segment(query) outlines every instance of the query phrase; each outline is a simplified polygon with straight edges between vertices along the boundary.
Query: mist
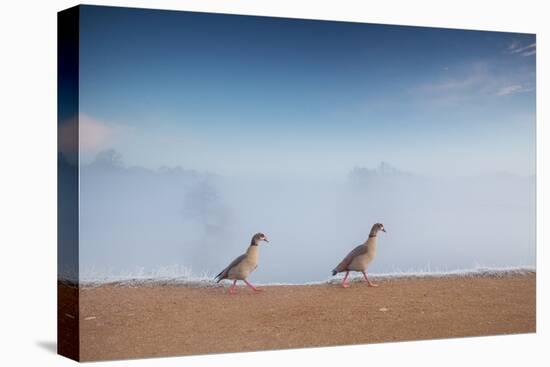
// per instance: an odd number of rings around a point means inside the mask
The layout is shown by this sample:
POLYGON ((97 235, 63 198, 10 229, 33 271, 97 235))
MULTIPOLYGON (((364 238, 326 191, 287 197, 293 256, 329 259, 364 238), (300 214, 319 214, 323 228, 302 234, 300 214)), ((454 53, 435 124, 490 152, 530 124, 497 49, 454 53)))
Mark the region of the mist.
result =
POLYGON ((365 241, 374 222, 382 222, 388 231, 379 235, 377 257, 369 269, 373 273, 389 273, 401 271, 438 271, 484 267, 535 265, 535 177, 500 173, 489 173, 467 177, 431 177, 401 170, 383 162, 377 167, 351 167, 344 177, 298 178, 292 176, 258 177, 254 173, 229 176, 178 167, 152 169, 126 166, 118 151, 110 150, 99 153, 91 163, 82 165, 80 171, 80 277, 104 277, 155 271, 159 269, 189 269, 194 276, 213 276, 247 248, 253 233, 264 232, 271 242, 261 246, 259 266, 249 279, 259 282, 306 282, 328 279, 331 270, 351 249, 365 241))

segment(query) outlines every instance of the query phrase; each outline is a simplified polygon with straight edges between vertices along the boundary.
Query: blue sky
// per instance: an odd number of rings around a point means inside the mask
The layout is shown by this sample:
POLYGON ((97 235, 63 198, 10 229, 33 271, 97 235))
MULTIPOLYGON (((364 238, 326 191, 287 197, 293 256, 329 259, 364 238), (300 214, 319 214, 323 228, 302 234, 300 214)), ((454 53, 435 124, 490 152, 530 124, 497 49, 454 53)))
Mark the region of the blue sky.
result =
POLYGON ((355 166, 374 166, 384 160, 404 170, 433 175, 472 175, 504 171, 524 175, 535 174, 535 68, 536 50, 535 35, 334 22, 84 6, 81 11, 80 56, 80 99, 82 160, 89 161, 101 150, 113 148, 120 152, 127 164, 148 167, 175 166, 230 175, 301 175, 309 177, 343 177, 355 166))

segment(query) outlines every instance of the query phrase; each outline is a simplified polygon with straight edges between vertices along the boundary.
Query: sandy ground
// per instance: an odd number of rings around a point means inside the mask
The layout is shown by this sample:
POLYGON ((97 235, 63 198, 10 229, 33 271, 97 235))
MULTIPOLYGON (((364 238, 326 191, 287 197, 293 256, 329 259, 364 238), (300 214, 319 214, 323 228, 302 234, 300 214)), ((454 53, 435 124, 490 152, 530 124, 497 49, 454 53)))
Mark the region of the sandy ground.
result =
POLYGON ((80 289, 80 357, 82 361, 277 349, 456 337, 535 332, 536 317, 535 302, 535 274, 500 278, 450 278, 398 279, 379 281, 379 288, 368 288, 365 283, 353 283, 351 288, 345 289, 337 285, 265 286, 263 292, 256 293, 241 287, 237 295, 227 295, 227 288, 188 288, 181 286, 152 286, 126 287, 109 285, 80 289))

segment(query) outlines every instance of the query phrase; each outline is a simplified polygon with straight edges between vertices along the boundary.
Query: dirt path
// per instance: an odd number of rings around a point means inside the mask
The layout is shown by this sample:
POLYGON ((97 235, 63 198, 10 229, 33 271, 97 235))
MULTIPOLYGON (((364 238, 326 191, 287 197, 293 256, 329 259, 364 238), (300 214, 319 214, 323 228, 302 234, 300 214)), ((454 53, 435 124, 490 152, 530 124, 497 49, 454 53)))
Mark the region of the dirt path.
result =
POLYGON ((348 289, 333 285, 295 286, 264 286, 264 292, 255 294, 248 289, 240 288, 237 295, 229 296, 226 289, 216 288, 199 289, 174 286, 156 286, 122 287, 108 286, 81 289, 80 294, 80 345, 81 361, 145 357, 212 353, 386 342, 392 341, 535 332, 535 275, 525 275, 500 278, 449 278, 401 279, 381 281, 379 288, 369 288, 363 283, 355 283, 348 289))

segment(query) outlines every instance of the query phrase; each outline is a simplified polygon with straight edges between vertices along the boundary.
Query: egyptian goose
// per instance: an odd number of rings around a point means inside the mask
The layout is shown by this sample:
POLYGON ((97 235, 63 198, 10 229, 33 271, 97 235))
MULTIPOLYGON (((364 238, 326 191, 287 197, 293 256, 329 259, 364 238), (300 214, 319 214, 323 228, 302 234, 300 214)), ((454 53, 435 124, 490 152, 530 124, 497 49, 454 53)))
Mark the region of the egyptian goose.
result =
POLYGON ((262 241, 269 242, 266 236, 262 233, 257 233, 252 237, 250 245, 247 250, 246 253, 241 255, 234 260, 214 278, 219 282, 224 279, 228 279, 233 280, 233 283, 229 290, 230 294, 236 294, 236 284, 238 280, 242 280, 251 288, 255 291, 261 291, 246 280, 251 272, 255 270, 258 264, 259 250, 259 243, 262 241))
POLYGON ((377 285, 370 282, 367 275, 367 267, 373 260, 376 254, 377 240, 377 235, 379 231, 387 232, 386 231, 383 224, 379 223, 375 223, 370 231, 369 238, 362 244, 353 249, 332 271, 333 276, 341 272, 346 272, 341 285, 345 288, 351 287, 347 280, 350 271, 356 271, 362 273, 369 287, 376 287, 377 285))

